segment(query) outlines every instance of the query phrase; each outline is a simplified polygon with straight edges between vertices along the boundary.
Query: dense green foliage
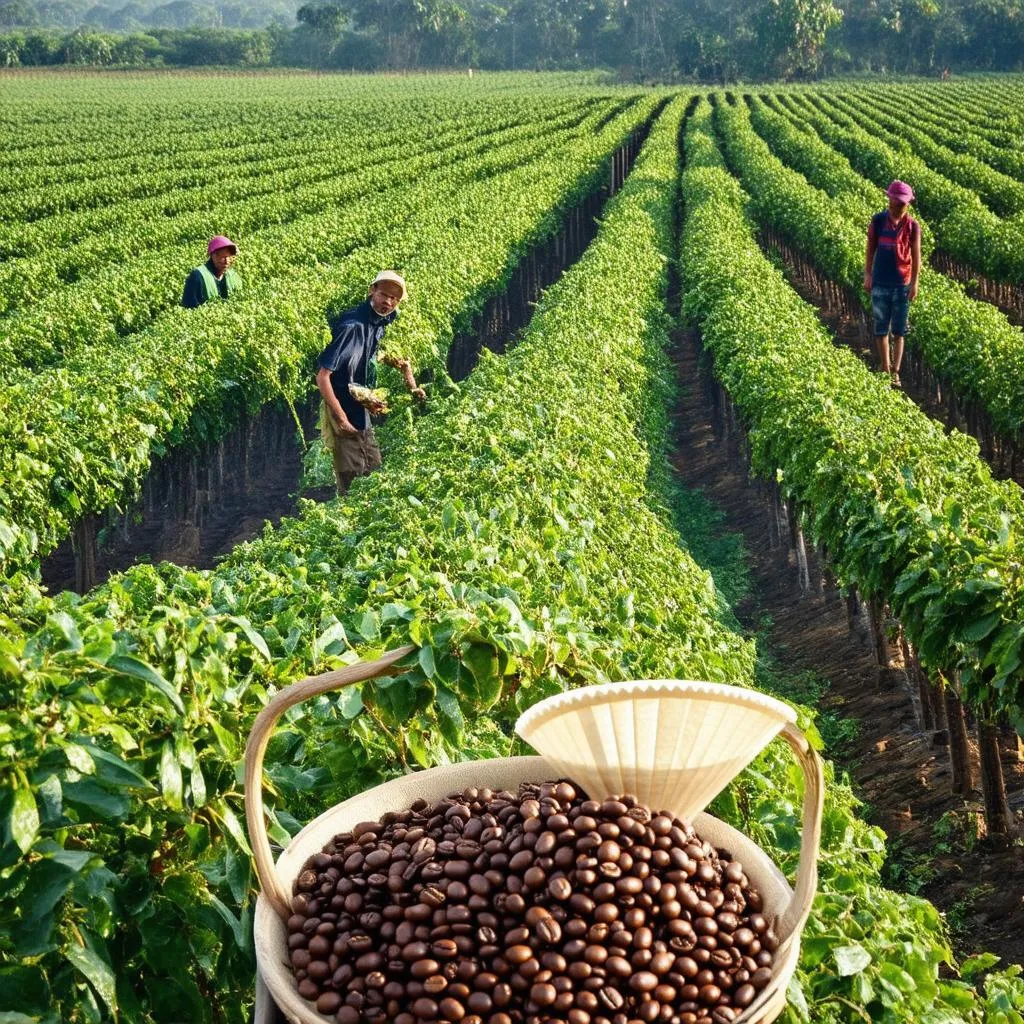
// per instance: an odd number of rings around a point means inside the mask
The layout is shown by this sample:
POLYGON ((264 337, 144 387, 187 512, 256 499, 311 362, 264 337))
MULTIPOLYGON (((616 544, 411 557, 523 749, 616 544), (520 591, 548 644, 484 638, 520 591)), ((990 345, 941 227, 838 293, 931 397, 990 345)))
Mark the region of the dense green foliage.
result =
MULTIPOLYGON (((139 565, 86 595, 45 596, 22 576, 0 611, 0 1023, 245 1022, 252 991, 252 879, 241 813, 241 760, 246 731, 270 693, 296 679, 410 642, 418 648, 398 677, 298 708, 282 725, 266 759, 273 839, 281 844, 323 806, 407 769, 519 751, 511 725, 525 706, 567 687, 623 678, 682 677, 773 687, 713 580, 686 551, 701 553, 740 590, 734 546, 711 542, 703 500, 679 492, 668 467, 674 382, 669 356, 668 277, 679 239, 679 129, 690 99, 585 90, 513 91, 514 104, 478 103, 461 133, 453 113, 469 91, 443 102, 433 82, 389 85, 416 115, 436 110, 435 136, 399 119, 410 166, 382 138, 334 164, 362 186, 290 231, 268 187, 266 227, 251 234, 267 282, 248 279, 250 299, 197 313, 155 308, 139 331, 105 337, 38 336, 39 349, 9 348, 0 395, 0 480, 44 524, 0 529, 14 564, 32 565, 31 533, 67 530, 77 501, 100 509, 143 473, 157 446, 217 435, 238 405, 305 391, 326 305, 354 300, 382 261, 405 268, 413 295, 387 346, 435 366, 456 329, 500 287, 529 243, 557 231, 561 212, 605 178, 610 152, 660 110, 626 186, 604 208, 596 241, 542 299, 520 341, 502 358, 487 355, 463 384, 436 388, 423 416, 400 406, 380 431, 387 466, 332 504, 303 503, 299 515, 235 550, 214 570, 139 565), (293 246, 310 237, 321 258, 295 282, 293 246), (398 212, 374 205, 377 159, 398 212), (394 225, 385 241, 364 228, 376 216, 394 225), (437 161, 442 144, 460 159, 437 161)), ((754 205, 724 168, 706 100, 686 124, 681 266, 685 304, 749 430, 755 471, 780 480, 849 583, 888 597, 927 661, 960 669, 969 693, 1019 710, 1023 621, 1016 546, 1024 502, 1015 486, 993 484, 971 440, 945 433, 832 341, 756 245, 745 210, 765 213, 785 199, 813 220, 812 187, 773 158, 745 118, 717 97, 731 161, 760 194, 754 205)), ((785 1022, 911 1024, 1023 1024, 1024 988, 1019 969, 990 974, 990 956, 954 965, 943 923, 931 904, 881 887, 884 835, 861 821, 850 787, 829 768, 820 884, 785 1022)), ((117 155, 102 139, 103 102, 58 125, 45 102, 24 98, 17 133, 0 166, 48 174, 43 147, 57 143, 68 171, 70 207, 53 209, 10 176, 0 183, 0 206, 38 203, 39 217, 22 226, 12 215, 0 240, 39 247, 19 257, 53 262, 52 288, 75 295, 68 269, 81 263, 83 277, 119 272, 96 239, 117 243, 117 224, 100 218, 104 176, 87 173, 117 155), (61 253, 27 231, 68 218, 77 233, 61 253)), ((777 743, 717 801, 715 810, 753 836, 792 877, 799 844, 801 787, 788 753, 777 743)), ((196 128, 186 115, 121 175, 127 183, 164 159, 171 177, 196 128)), ((808 152, 841 183, 834 206, 852 216, 871 198, 862 178, 826 146, 808 152)), ((222 136, 223 148, 261 156, 250 135, 295 94, 285 84, 222 136)), ((275 172, 328 156, 301 126, 284 124, 295 144, 275 172)), ((7 324, 48 298, 9 276, 7 324)), ((148 197, 138 196, 138 244, 146 260, 148 197)), ((308 101, 311 121, 322 117, 335 82, 308 101)), ((156 228, 152 257, 177 244, 156 228)), ((800 708, 801 721, 815 739, 812 709, 800 708)))
MULTIPOLYGON (((0 977, 4 999, 46 1022, 109 1019, 117 1008, 122 1021, 243 1020, 252 981, 250 876, 236 781, 244 731, 269 689, 304 674, 412 640, 420 649, 401 676, 294 713, 271 747, 268 771, 277 806, 273 832, 279 839, 322 805, 412 765, 507 752, 515 714, 546 693, 612 677, 678 675, 753 683, 752 647, 724 625, 713 583, 679 547, 665 496, 669 384, 664 309, 676 200, 679 99, 664 113, 623 190, 608 208, 599 237, 580 262, 547 294, 522 342, 504 359, 486 359, 463 388, 411 427, 396 423, 402 454, 387 471, 358 483, 348 502, 316 507, 242 548, 216 572, 138 567, 81 601, 65 598, 38 606, 34 632, 7 631, 0 663, 6 686, 2 769, 13 785, 6 792, 0 977), (40 729, 60 703, 60 729, 40 729)), ((857 821, 849 789, 830 775, 819 896, 808 932, 789 1019, 850 1020, 981 1022, 984 1004, 967 983, 938 980, 938 967, 951 956, 936 911, 923 901, 886 892, 878 883, 883 837, 857 821)), ((799 791, 786 754, 773 747, 716 808, 749 831, 791 872, 798 844, 799 791)), ((1013 972, 993 977, 990 991, 1016 992, 1013 972)))
MULTIPOLYGON (((966 490, 992 487, 969 445, 943 435, 940 428, 874 377, 849 352, 834 348, 811 307, 800 299, 758 247, 745 212, 749 199, 727 169, 714 137, 710 107, 701 102, 688 134, 683 182, 684 219, 681 263, 686 307, 714 358, 714 369, 746 422, 755 471, 776 476, 785 493, 797 502, 806 525, 823 539, 842 576, 867 591, 889 593, 905 626, 929 653, 943 643, 939 630, 950 630, 965 648, 969 638, 958 624, 974 596, 987 588, 990 580, 984 570, 961 584, 954 573, 972 560, 971 550, 993 551, 971 535, 984 526, 983 500, 956 491, 958 474, 968 476, 966 490), (942 586, 926 586, 928 578, 942 580, 942 586), (952 597, 943 609, 942 594, 952 597)), ((839 1019, 895 1020, 902 1011, 915 1020, 948 1020, 950 1010, 969 1011, 970 1002, 961 990, 940 992, 919 980, 887 988, 897 977, 881 965, 881 991, 854 966, 848 978, 823 977, 818 995, 848 999, 839 1019)), ((864 919, 865 935, 879 936, 890 912, 887 894, 877 893, 876 917, 864 919)), ((832 905, 840 921, 849 911, 847 893, 857 893, 860 885, 847 878, 832 905)), ((1013 1015, 985 1019, 1016 1020, 1024 1003, 1024 990, 997 1005, 1013 1015)), ((903 909, 911 934, 928 935, 929 924, 903 909)), ((804 963, 816 961, 814 938, 804 939, 804 963)), ((817 907, 807 931, 813 933, 822 921, 817 907)), ((829 883, 820 899, 830 904, 829 883)), ((1006 983, 1018 986, 1017 973, 1006 983)))
MULTIPOLYGON (((759 219, 781 231, 827 275, 860 294, 866 310, 870 311, 870 298, 862 289, 866 227, 871 216, 883 205, 841 155, 824 145, 815 134, 800 130, 756 102, 752 117, 763 137, 795 170, 784 167, 749 127, 744 110, 721 110, 730 152, 748 185, 759 219)), ((1024 416, 1024 333, 991 304, 968 298, 960 284, 931 269, 926 263, 930 244, 925 239, 919 298, 915 300, 909 344, 920 348, 930 365, 955 387, 962 400, 976 402, 1007 437, 1021 438, 1024 416)))
MULTIPOLYGON (((798 298, 778 271, 762 272, 770 265, 744 229, 741 239, 720 247, 683 247, 687 308, 700 324, 721 374, 750 428, 754 462, 766 476, 779 472, 784 489, 800 503, 812 533, 823 541, 842 579, 869 595, 888 599, 926 663, 943 671, 958 670, 976 702, 992 701, 1008 709, 1020 726, 1024 701, 1020 684, 1024 639, 1017 525, 1024 520, 1024 498, 1015 484, 993 481, 972 438, 946 432, 848 351, 834 348, 813 309, 798 298)), ((719 104, 718 118, 728 153, 750 191, 754 211, 798 236, 803 246, 820 237, 823 262, 845 233, 841 217, 799 176, 783 167, 751 130, 744 111, 719 104)), ((725 240, 739 230, 736 211, 719 231, 725 240)), ((839 247, 832 251, 855 266, 856 255, 839 247)))
POLYGON ((405 762, 423 763, 508 749, 507 725, 518 708, 563 685, 658 670, 722 679, 750 677, 751 647, 716 622, 717 602, 710 580, 682 553, 643 485, 648 455, 631 428, 637 413, 653 426, 664 424, 663 388, 646 363, 647 317, 658 327, 671 237, 678 101, 632 186, 609 216, 605 239, 553 293, 526 340, 508 359, 483 364, 462 395, 443 401, 406 436, 392 469, 358 485, 348 504, 308 508, 303 518, 242 549, 215 574, 138 568, 83 600, 39 607, 37 632, 5 639, 5 775, 15 780, 4 856, 19 865, 5 884, 7 924, 21 955, 44 954, 40 967, 25 965, 15 977, 41 1008, 51 1003, 70 1019, 72 1005, 88 1000, 57 954, 69 950, 81 966, 85 948, 117 967, 120 1008, 131 1019, 243 1019, 237 993, 252 979, 246 931, 210 899, 213 893, 237 912, 249 884, 234 775, 246 726, 268 687, 352 656, 411 639, 424 649, 405 675, 341 703, 316 706, 275 745, 271 773, 293 815, 394 772, 405 762), (565 363, 539 398, 534 381, 556 338, 565 363), (9 901, 53 877, 51 904, 9 901), (63 705, 61 732, 39 731, 55 699, 63 705), (658 580, 671 591, 655 603, 644 592, 658 580))
MULTIPOLYGON (((327 196, 348 195, 352 201, 275 225, 251 238, 256 277, 240 300, 190 310, 151 308, 170 301, 188 264, 186 246, 155 250, 153 291, 111 286, 101 293, 97 279, 132 275, 116 261, 92 275, 93 286, 57 288, 49 317, 37 314, 37 304, 8 316, 10 362, 59 363, 40 374, 35 367, 10 369, 0 396, 0 473, 7 485, 0 495, 0 564, 7 574, 27 566, 69 532, 79 517, 130 497, 153 458, 170 446, 218 439, 245 409, 256 409, 275 394, 298 397, 308 392, 312 358, 326 343, 324 308, 356 303, 380 266, 400 266, 418 298, 392 335, 394 345, 421 367, 442 361, 453 335, 506 279, 524 249, 556 231, 562 215, 606 179, 608 158, 661 102, 654 94, 623 104, 612 101, 558 132, 558 123, 503 125, 490 132, 483 117, 469 129, 466 147, 434 149, 382 170, 370 161, 358 172, 329 182, 327 196), (51 324, 59 309, 61 329, 51 324)), ((133 229, 144 235, 147 222, 140 220, 133 229)))

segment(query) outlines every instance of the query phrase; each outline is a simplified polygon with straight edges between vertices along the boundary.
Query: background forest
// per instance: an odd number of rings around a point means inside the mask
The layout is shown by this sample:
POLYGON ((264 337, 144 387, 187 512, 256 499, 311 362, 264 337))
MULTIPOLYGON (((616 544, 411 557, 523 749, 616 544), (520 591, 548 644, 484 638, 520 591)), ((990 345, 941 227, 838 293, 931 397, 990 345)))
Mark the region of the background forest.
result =
POLYGON ((936 74, 947 66, 953 71, 1015 69, 1024 66, 1024 0, 333 0, 299 4, 294 0, 42 0, 0 0, 0 65, 81 64, 282 65, 355 70, 460 67, 537 70, 611 68, 629 79, 724 82, 740 79, 803 79, 844 72, 936 74))

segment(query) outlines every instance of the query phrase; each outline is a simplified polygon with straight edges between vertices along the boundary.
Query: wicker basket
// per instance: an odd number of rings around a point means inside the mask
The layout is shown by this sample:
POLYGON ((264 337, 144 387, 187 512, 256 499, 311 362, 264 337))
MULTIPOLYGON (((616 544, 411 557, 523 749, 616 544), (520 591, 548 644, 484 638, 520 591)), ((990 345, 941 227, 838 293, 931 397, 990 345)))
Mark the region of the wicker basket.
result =
MULTIPOLYGON (((292 1024, 324 1024, 329 1020, 299 996, 287 956, 286 920, 290 913, 291 883, 308 857, 321 850, 335 835, 391 810, 406 808, 417 798, 435 800, 470 786, 515 790, 519 783, 569 775, 597 798, 613 791, 632 791, 644 802, 668 782, 665 768, 649 758, 655 744, 635 722, 625 730, 626 702, 670 702, 655 715, 637 715, 665 737, 687 729, 677 719, 668 731, 669 712, 688 704, 689 735, 704 735, 709 770, 724 760, 740 766, 711 792, 700 783, 689 783, 670 805, 654 799, 657 809, 683 807, 700 836, 738 859, 763 898, 763 909, 779 937, 773 980, 735 1022, 739 1024, 767 1024, 779 1016, 786 1005, 786 990, 799 956, 799 938, 814 896, 823 799, 823 778, 820 760, 792 721, 792 712, 786 705, 750 690, 711 684, 668 681, 626 683, 578 690, 539 703, 521 718, 516 729, 539 750, 556 738, 558 754, 457 763, 415 773, 387 782, 331 808, 301 830, 274 865, 263 813, 261 779, 263 756, 276 722, 289 707, 315 695, 386 674, 412 650, 404 647, 376 660, 305 680, 279 693, 256 719, 247 745, 245 787, 246 815, 262 892, 257 903, 254 928, 258 970, 256 1024, 270 1024, 274 1019, 270 999, 292 1024), (777 734, 789 743, 805 774, 804 825, 795 894, 777 867, 755 843, 716 818, 693 810, 696 804, 703 806, 777 734), (619 777, 598 757, 588 762, 584 751, 600 740, 600 749, 608 751, 609 734, 577 726, 575 750, 559 727, 578 714, 605 715, 605 722, 619 722, 618 751, 623 759, 631 745, 640 769, 619 777)), ((691 750, 692 745, 675 743, 672 749, 691 750)))

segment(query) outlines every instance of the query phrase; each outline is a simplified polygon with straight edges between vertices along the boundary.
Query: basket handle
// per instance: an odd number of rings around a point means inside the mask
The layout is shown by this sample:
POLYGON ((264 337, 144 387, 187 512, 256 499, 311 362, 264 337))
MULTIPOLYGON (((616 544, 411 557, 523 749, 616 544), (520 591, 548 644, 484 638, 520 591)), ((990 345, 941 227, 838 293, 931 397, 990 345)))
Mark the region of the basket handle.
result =
POLYGON ((824 803, 824 777, 821 759, 811 746, 804 733, 795 726, 787 723, 779 734, 790 746, 803 772, 805 787, 803 806, 803 824, 801 846, 794 893, 787 907, 776 920, 776 932, 782 950, 802 929, 810 913, 817 888, 817 869, 824 803))
POLYGON ((341 669, 306 678, 289 686, 274 696, 254 720, 246 748, 244 794, 246 819, 254 858, 256 872, 262 890, 279 916, 285 921, 290 915, 291 897, 277 874, 267 831, 263 802, 262 771, 265 752, 277 721, 291 707, 312 697, 370 679, 392 674, 392 667, 414 650, 413 646, 402 646, 373 661, 356 663, 341 669))

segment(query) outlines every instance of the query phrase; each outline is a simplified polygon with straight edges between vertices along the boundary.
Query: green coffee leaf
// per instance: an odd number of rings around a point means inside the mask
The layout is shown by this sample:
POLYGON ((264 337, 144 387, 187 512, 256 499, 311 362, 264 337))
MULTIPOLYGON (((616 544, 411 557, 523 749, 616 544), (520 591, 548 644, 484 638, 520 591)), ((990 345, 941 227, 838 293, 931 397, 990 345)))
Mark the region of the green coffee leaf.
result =
POLYGON ((183 788, 182 767, 175 750, 175 743, 169 739, 164 741, 161 749, 160 770, 160 782, 163 795, 169 806, 180 811, 183 805, 183 788))
POLYGON ((24 855, 29 852, 39 831, 40 823, 35 797, 27 786, 20 786, 14 790, 13 799, 9 813, 7 825, 8 834, 24 855))
POLYGON ((85 941, 84 946, 73 942, 65 949, 65 954, 72 965, 86 977, 110 1012, 116 1016, 118 1009, 116 990, 116 979, 105 955, 101 955, 100 950, 102 946, 101 942, 84 928, 81 933, 85 941))
POLYGON ((185 715, 185 709, 180 697, 171 685, 155 670, 144 662, 130 655, 116 655, 107 660, 107 667, 117 673, 139 679, 158 690, 180 714, 185 715))
POLYGON ((839 975, 843 977, 853 975, 865 970, 871 962, 872 958, 870 953, 859 944, 853 944, 837 947, 832 951, 838 970, 839 975))
POLYGON ((269 648, 264 638, 253 626, 249 619, 243 616, 230 616, 228 620, 241 628, 243 632, 252 645, 263 658, 268 662, 272 660, 269 648))

